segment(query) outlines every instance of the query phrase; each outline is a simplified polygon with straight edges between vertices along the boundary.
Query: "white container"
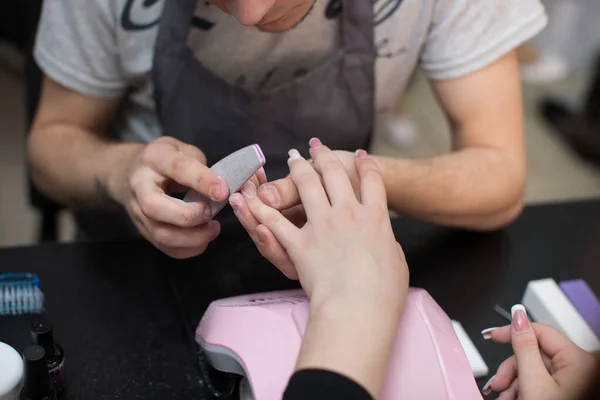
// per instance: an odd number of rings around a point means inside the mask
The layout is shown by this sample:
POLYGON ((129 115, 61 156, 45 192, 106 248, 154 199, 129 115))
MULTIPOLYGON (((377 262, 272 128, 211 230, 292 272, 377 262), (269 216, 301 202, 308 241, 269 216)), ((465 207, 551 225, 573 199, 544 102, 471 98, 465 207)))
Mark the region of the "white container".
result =
POLYGON ((17 351, 6 343, 0 342, 0 400, 17 400, 19 397, 23 376, 23 360, 17 351))

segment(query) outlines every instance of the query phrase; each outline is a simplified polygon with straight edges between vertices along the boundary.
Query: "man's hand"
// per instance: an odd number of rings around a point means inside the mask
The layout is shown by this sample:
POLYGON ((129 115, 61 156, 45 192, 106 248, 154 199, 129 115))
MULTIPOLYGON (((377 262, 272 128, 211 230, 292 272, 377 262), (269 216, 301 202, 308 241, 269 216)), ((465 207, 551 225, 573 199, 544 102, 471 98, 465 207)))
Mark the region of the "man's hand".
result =
MULTIPOLYGON (((220 202, 227 200, 229 190, 224 180, 207 167, 205 155, 197 148, 170 137, 162 137, 144 147, 128 168, 118 174, 109 190, 116 200, 123 205, 141 234, 163 252, 174 258, 187 258, 203 253, 210 242, 216 238, 220 231, 220 223, 211 219, 211 211, 209 205, 201 202, 187 203, 168 194, 174 191, 192 189, 212 200, 220 202)), ((253 181, 259 185, 259 177, 253 176, 253 181)), ((264 171, 258 174, 264 182, 264 171)))

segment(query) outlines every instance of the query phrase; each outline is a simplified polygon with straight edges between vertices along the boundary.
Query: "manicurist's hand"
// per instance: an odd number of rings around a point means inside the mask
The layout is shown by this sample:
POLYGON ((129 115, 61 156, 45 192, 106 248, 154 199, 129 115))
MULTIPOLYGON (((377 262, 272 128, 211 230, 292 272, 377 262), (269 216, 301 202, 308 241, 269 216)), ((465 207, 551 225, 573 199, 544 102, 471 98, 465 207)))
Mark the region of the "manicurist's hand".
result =
POLYGON ((311 302, 310 318, 297 364, 298 369, 317 368, 331 370, 347 376, 364 386, 373 396, 377 396, 381 388, 389 355, 408 288, 408 270, 402 249, 395 239, 388 214, 386 194, 381 175, 375 162, 362 150, 353 157, 359 180, 358 197, 343 164, 334 152, 322 145, 313 144, 311 151, 314 167, 295 150, 290 151, 290 178, 297 188, 306 216, 306 223, 299 228, 279 211, 267 205, 258 197, 253 183, 248 183, 241 194, 233 194, 229 200, 239 216, 240 207, 247 207, 258 222, 256 229, 260 242, 278 243, 289 257, 291 264, 311 302), (369 336, 368 346, 363 340, 369 336))
MULTIPOLYGON (((220 231, 219 223, 211 219, 210 207, 204 202, 186 203, 168 194, 177 191, 185 191, 192 189, 215 201, 226 201, 229 195, 229 190, 225 181, 207 167, 206 158, 201 150, 171 137, 162 137, 141 148, 136 157, 132 158, 128 168, 120 173, 113 191, 118 202, 123 205, 134 223, 144 237, 169 256, 176 258, 188 258, 203 253, 210 242, 216 238, 220 231)), ((252 178, 258 184, 266 180, 263 172, 252 178)))
MULTIPOLYGON (((291 176, 286 178, 262 184, 259 186, 247 184, 242 191, 247 197, 252 198, 257 195, 263 203, 277 210, 297 227, 301 227, 306 223, 307 219, 298 189, 291 176)), ((234 196, 232 206, 235 205, 236 215, 251 237, 264 257, 268 259, 288 277, 292 279, 298 278, 291 259, 280 243, 271 236, 265 236, 264 232, 258 229, 259 223, 242 197, 234 196)), ((355 196, 360 198, 360 179, 356 164, 356 154, 345 151, 332 151, 343 167, 352 186, 355 196)), ((324 146, 319 139, 311 139, 309 143, 312 160, 307 161, 314 167, 316 150, 324 146)))
POLYGON ((495 343, 511 343, 515 354, 503 362, 496 373, 484 387, 484 394, 489 395, 492 391, 500 393, 499 400, 583 400, 597 377, 596 358, 577 346, 563 334, 550 326, 530 322, 523 307, 517 304, 512 310, 512 325, 484 331, 495 343))

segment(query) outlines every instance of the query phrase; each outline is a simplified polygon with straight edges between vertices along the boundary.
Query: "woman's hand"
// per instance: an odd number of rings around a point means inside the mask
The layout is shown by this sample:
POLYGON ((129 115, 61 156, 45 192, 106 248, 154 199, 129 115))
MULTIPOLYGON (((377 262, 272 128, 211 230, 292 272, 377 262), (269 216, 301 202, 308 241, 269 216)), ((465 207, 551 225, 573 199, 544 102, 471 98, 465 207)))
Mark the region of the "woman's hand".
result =
MULTIPOLYGON (((291 176, 286 178, 262 184, 260 186, 246 185, 243 190, 247 197, 253 198, 257 196, 265 204, 277 210, 298 228, 303 227, 307 220, 306 214, 299 195, 298 189, 291 176)), ((239 220, 257 246, 262 255, 269 260, 290 279, 298 279, 294 265, 287 252, 281 244, 273 235, 269 235, 263 228, 258 228, 260 223, 241 196, 234 195, 230 198, 230 202, 239 220)), ((333 151, 334 155, 339 159, 351 183, 356 196, 360 198, 360 179, 356 164, 356 154, 345 151, 333 151)), ((319 139, 311 139, 310 144, 311 150, 323 146, 319 139)), ((307 161, 314 167, 314 160, 307 161)))
POLYGON ((515 354, 503 362, 496 373, 484 387, 483 392, 487 395, 493 391, 500 393, 500 400, 576 400, 583 399, 593 384, 596 376, 597 367, 595 358, 577 346, 563 334, 550 326, 530 323, 523 306, 517 305, 512 307, 512 325, 483 331, 484 337, 489 338, 498 343, 511 343, 515 354))
POLYGON ((290 151, 290 177, 297 188, 306 217, 306 223, 298 227, 279 211, 264 204, 257 194, 255 185, 249 182, 242 191, 243 195, 235 194, 230 197, 230 201, 239 218, 242 206, 257 219, 256 231, 260 249, 266 243, 276 243, 289 261, 286 276, 297 275, 310 300, 310 316, 297 364, 297 369, 325 369, 345 375, 359 383, 377 398, 382 387, 390 352, 394 342, 400 316, 408 288, 409 275, 404 255, 393 234, 387 208, 386 194, 381 175, 374 161, 362 149, 353 157, 360 185, 357 195, 345 169, 336 154, 314 139, 311 143, 311 151, 314 167, 294 150, 290 151))
MULTIPOLYGON (((230 196, 230 202, 238 215, 245 202, 248 210, 257 220, 256 230, 259 243, 280 243, 311 300, 320 301, 337 294, 352 294, 361 299, 365 298, 364 291, 371 291, 368 297, 375 298, 389 296, 390 300, 404 297, 407 283, 407 269, 403 253, 394 236, 389 217, 384 185, 376 164, 364 151, 359 151, 354 158, 360 185, 357 196, 342 162, 334 153, 318 141, 312 141, 311 154, 315 168, 295 150, 290 151, 290 176, 297 188, 308 221, 299 228, 280 212, 264 204, 257 195, 255 185, 249 181, 242 190, 242 195, 237 194, 230 196)), ((287 275, 294 275, 293 271, 287 270, 287 275)))

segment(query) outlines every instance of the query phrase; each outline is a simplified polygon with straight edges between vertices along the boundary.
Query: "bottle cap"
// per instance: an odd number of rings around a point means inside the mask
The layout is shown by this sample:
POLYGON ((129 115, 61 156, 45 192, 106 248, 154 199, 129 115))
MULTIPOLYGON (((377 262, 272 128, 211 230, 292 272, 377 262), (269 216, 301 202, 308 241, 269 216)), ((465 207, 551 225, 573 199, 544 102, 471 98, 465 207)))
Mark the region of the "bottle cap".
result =
POLYGON ((18 352, 8 344, 0 342, 0 400, 13 400, 18 398, 23 376, 23 362, 18 352))
POLYGON ((25 349, 23 357, 25 374, 21 396, 23 398, 34 400, 39 400, 51 398, 53 388, 47 367, 46 354, 43 347, 36 345, 30 345, 25 349))
POLYGON ((54 353, 54 341, 52 325, 49 321, 36 320, 30 325, 30 329, 33 342, 34 343, 43 347, 47 354, 49 356, 54 353))

